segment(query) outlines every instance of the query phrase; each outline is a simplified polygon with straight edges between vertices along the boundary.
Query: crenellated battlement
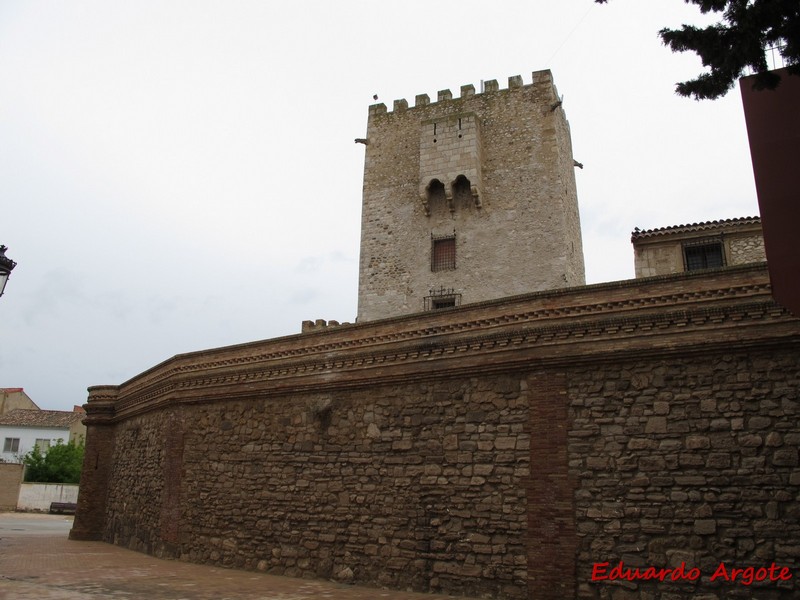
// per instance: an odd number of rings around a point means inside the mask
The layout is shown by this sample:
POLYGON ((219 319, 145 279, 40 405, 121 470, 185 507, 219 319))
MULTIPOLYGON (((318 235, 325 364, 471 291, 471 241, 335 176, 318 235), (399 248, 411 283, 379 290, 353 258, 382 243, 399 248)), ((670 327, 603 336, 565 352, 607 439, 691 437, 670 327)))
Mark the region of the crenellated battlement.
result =
POLYGON ((324 330, 331 328, 350 325, 350 322, 339 322, 335 320, 316 319, 315 321, 307 320, 302 321, 302 333, 314 332, 324 330))
MULTIPOLYGON (((393 100, 393 108, 390 112, 384 102, 369 106, 369 116, 396 113, 454 100, 452 92, 448 88, 437 92, 436 101, 432 103, 429 94, 420 94, 415 96, 415 103, 413 107, 409 107, 409 102, 404 98, 393 100)), ((508 77, 507 88, 500 88, 498 81, 494 79, 481 82, 482 90, 478 91, 472 83, 460 86, 460 97, 454 99, 461 100, 487 94, 506 93, 525 87, 522 76, 517 75, 508 77)), ((532 78, 529 86, 538 85, 554 85, 551 70, 532 71, 532 78)))

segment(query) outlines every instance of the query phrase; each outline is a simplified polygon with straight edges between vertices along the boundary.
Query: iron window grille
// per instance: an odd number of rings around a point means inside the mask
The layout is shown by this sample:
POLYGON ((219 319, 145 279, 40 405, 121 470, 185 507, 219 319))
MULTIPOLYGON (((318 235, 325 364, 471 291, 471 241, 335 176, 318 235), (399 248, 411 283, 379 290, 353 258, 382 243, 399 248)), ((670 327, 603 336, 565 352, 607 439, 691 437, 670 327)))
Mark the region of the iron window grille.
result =
POLYGON ((447 289, 443 288, 429 290, 429 295, 424 298, 425 311, 430 311, 456 307, 460 306, 462 295, 451 288, 447 289))
POLYGON ((440 236, 435 236, 431 235, 431 271, 436 272, 456 269, 456 237, 454 232, 452 235, 440 236))
POLYGON ((686 271, 691 271, 705 269, 710 269, 724 267, 726 264, 724 245, 721 239, 708 239, 683 245, 684 266, 686 271))

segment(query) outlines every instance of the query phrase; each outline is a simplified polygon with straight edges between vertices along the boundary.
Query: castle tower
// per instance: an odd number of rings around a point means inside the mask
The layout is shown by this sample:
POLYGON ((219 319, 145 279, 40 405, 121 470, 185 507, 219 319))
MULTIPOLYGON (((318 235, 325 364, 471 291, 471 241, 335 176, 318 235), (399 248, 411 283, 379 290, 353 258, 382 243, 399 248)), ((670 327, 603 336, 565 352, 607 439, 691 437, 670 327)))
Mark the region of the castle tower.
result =
POLYGON ((579 285, 585 283, 580 227, 569 127, 549 71, 533 72, 533 84, 523 85, 521 76, 509 77, 508 89, 500 90, 496 80, 485 82, 482 94, 471 85, 461 86, 461 98, 453 99, 449 89, 438 92, 438 101, 432 104, 427 95, 418 95, 412 109, 405 100, 396 100, 390 113, 383 103, 369 107, 363 194, 358 320, 364 321, 450 307, 529 292, 579 285))

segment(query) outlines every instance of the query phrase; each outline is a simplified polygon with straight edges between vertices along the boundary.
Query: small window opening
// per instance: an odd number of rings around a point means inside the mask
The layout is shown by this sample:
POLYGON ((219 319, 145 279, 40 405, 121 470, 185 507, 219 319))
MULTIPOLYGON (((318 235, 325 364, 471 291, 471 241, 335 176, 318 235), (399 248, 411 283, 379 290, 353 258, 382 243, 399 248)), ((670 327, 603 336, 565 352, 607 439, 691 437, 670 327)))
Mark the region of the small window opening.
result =
POLYGON ((687 271, 706 269, 719 268, 725 266, 724 255, 721 241, 694 245, 684 247, 685 266, 687 271))
POLYGON ((428 203, 439 200, 444 202, 446 198, 445 187, 443 183, 437 179, 433 179, 427 187, 428 203))
POLYGON ((429 290, 429 295, 424 298, 424 307, 426 311, 438 310, 457 307, 461 305, 461 294, 457 293, 455 289, 441 287, 429 290))
POLYGON ((472 197, 471 182, 463 175, 459 175, 455 180, 453 184, 454 200, 458 202, 472 202, 472 197))
POLYGON ((455 307, 456 305, 456 301, 454 297, 448 297, 450 298, 432 299, 432 309, 436 310, 455 307))
POLYGON ((452 270, 456 269, 456 249, 455 236, 439 238, 432 238, 431 266, 431 271, 435 272, 439 271, 452 270))

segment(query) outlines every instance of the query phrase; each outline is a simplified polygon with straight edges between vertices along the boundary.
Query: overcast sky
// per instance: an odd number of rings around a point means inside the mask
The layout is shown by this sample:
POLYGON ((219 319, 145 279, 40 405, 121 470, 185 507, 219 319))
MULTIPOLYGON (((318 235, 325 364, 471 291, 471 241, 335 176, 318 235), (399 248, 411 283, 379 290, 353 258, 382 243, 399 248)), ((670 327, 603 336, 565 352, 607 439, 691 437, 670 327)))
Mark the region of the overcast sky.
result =
POLYGON ((702 68, 696 56, 673 54, 659 42, 658 29, 709 21, 681 0, 617 0, 598 6, 592 0, 452 1, 144 1, 114 0, 49 2, 2 0, 0 8, 0 241, 18 264, 0 301, 0 387, 22 387, 42 409, 66 409, 85 402, 88 385, 117 384, 178 353, 297 333, 303 319, 353 320, 356 315, 360 209, 364 147, 352 141, 366 134, 367 110, 375 93, 391 108, 392 101, 449 88, 457 98, 460 86, 496 78, 505 89, 508 77, 520 74, 527 85, 534 70, 551 69, 571 125, 574 155, 586 168, 576 171, 588 283, 633 278, 632 229, 758 214, 739 88, 721 100, 700 103, 674 95, 674 83, 695 76, 702 68))

